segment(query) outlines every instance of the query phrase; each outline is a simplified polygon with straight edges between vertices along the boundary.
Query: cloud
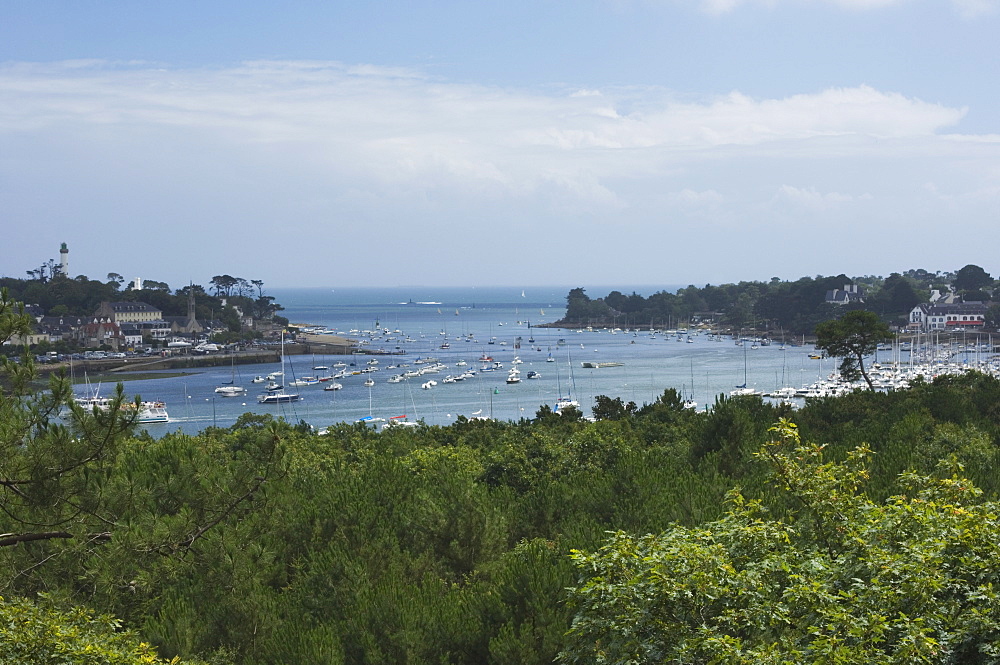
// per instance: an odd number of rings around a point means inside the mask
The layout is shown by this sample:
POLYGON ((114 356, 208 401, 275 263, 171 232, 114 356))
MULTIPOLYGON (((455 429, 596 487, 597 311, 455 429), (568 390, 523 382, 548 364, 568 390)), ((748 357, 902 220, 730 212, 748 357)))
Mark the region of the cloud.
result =
MULTIPOLYGON (((450 83, 416 71, 326 62, 256 61, 225 69, 171 69, 145 63, 78 62, 12 65, 0 67, 0 140, 31 137, 53 142, 52 151, 85 151, 100 145, 103 170, 126 169, 125 182, 138 177, 136 169, 144 169, 149 179, 142 187, 182 188, 216 182, 224 189, 255 182, 250 198, 272 189, 284 196, 307 184, 332 192, 352 191, 351 200, 375 200, 440 212, 446 201, 471 208, 486 201, 546 210, 558 216, 616 214, 631 207, 653 181, 706 161, 728 160, 735 149, 787 154, 806 153, 813 159, 845 153, 862 155, 874 139, 913 141, 933 151, 938 132, 959 123, 966 111, 864 87, 830 89, 778 99, 755 99, 737 92, 700 102, 678 101, 659 88, 564 90, 513 89, 450 83)), ((713 182, 683 184, 690 192, 715 190, 713 182)), ((316 199, 311 192, 294 200, 316 199)), ((95 167, 84 158, 82 169, 95 167)))
MULTIPOLYGON (((781 4, 802 4, 802 0, 700 0, 699 5, 704 12, 716 16, 729 13, 744 5, 757 5, 772 9, 781 4)), ((999 2, 995 0, 952 0, 951 3, 956 12, 964 19, 970 19, 996 12, 999 2)), ((816 2, 824 2, 851 11, 871 11, 904 4, 912 0, 812 0, 816 2)))
POLYGON ((723 202, 724 198, 719 192, 711 189, 703 191, 697 191, 687 188, 671 193, 668 197, 669 200, 681 206, 692 208, 714 207, 723 202))
MULTIPOLYGON (((509 88, 449 82, 417 70, 307 61, 254 61, 227 68, 171 68, 158 63, 66 62, 0 65, 0 196, 9 219, 18 219, 11 243, 32 243, 39 220, 53 220, 51 232, 108 226, 171 229, 163 238, 164 255, 132 269, 124 265, 103 266, 92 273, 145 271, 154 278, 177 280, 156 270, 155 261, 172 270, 179 254, 196 259, 213 251, 252 256, 277 225, 290 255, 312 256, 358 234, 405 239, 405 248, 432 257, 448 246, 447 267, 422 265, 427 274, 497 273, 505 270, 505 252, 461 257, 455 240, 501 232, 524 238, 558 238, 567 257, 623 242, 650 252, 667 228, 673 242, 705 243, 693 228, 735 229, 780 215, 791 225, 808 212, 851 212, 851 224, 873 223, 889 215, 926 217, 924 182, 934 182, 951 196, 965 198, 968 219, 993 219, 998 138, 960 132, 967 111, 868 86, 833 88, 766 100, 737 92, 693 101, 657 87, 603 88, 509 88), (876 206, 882 218, 854 214, 876 206)), ((338 251, 336 260, 318 269, 332 275, 370 275, 361 252, 338 251)), ((565 282, 572 267, 553 261, 549 270, 565 282)), ((657 265, 654 255, 634 265, 657 265)), ((536 265, 552 260, 539 254, 536 265)))
POLYGON ((863 194, 859 196, 835 192, 819 193, 815 187, 801 188, 788 185, 781 185, 775 195, 775 199, 789 202, 807 209, 814 211, 833 209, 858 200, 868 200, 872 198, 870 194, 863 194))
POLYGON ((321 150, 325 146, 349 146, 387 161, 397 158, 403 171, 421 162, 447 164, 456 171, 466 171, 470 160, 537 149, 564 151, 638 150, 659 147, 707 148, 723 145, 749 145, 826 136, 912 137, 930 135, 958 123, 967 112, 863 86, 831 89, 779 99, 753 99, 737 92, 699 103, 675 102, 661 89, 554 92, 504 89, 442 82, 408 70, 309 62, 253 62, 225 70, 179 70, 117 66, 108 63, 74 62, 48 65, 9 65, 0 69, 0 132, 33 131, 60 126, 81 132, 106 125, 217 132, 235 143, 254 144, 309 142, 321 150), (626 101, 636 107, 628 113, 618 110, 626 101))
POLYGON ((972 19, 991 14, 995 14, 1000 6, 999 0, 953 0, 953 4, 961 16, 966 19, 972 19))
POLYGON ((924 190, 935 199, 957 209, 970 206, 974 209, 987 205, 996 206, 1000 203, 1000 177, 997 177, 993 184, 957 193, 951 193, 944 191, 932 182, 925 183, 924 190))

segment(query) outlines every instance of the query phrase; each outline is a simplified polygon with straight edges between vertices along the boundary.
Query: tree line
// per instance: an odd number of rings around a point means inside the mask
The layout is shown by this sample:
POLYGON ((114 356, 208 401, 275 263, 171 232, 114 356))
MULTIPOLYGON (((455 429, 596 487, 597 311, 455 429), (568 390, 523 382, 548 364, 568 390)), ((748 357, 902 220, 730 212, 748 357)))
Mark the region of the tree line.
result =
MULTIPOLYGON (((985 301, 991 299, 997 282, 981 267, 970 264, 955 272, 929 272, 920 268, 891 274, 887 277, 875 276, 850 277, 846 275, 806 277, 793 281, 783 281, 775 276, 768 281, 744 281, 732 284, 696 286, 690 285, 673 293, 661 291, 645 297, 634 292, 628 295, 614 290, 602 298, 592 299, 583 288, 574 288, 567 294, 567 312, 559 324, 570 326, 604 326, 673 328, 705 319, 737 329, 743 328, 775 332, 783 331, 790 335, 811 334, 819 323, 836 317, 840 312, 861 309, 874 312, 891 324, 905 325, 910 311, 920 302, 927 302, 932 290, 948 294, 952 289, 967 300, 985 301), (826 293, 854 284, 864 292, 864 302, 837 305, 826 302, 826 293)), ((995 308, 991 319, 1000 322, 1000 308, 995 308)))
MULTIPOLYGON (((144 302, 162 311, 164 316, 185 316, 188 312, 189 294, 194 293, 196 317, 201 321, 222 320, 234 331, 240 331, 240 322, 235 307, 245 314, 259 320, 270 320, 284 309, 273 296, 266 295, 263 280, 248 280, 227 275, 215 276, 209 281, 211 292, 201 285, 191 284, 172 290, 168 283, 155 280, 144 280, 138 290, 119 273, 110 272, 105 280, 95 280, 83 275, 71 278, 56 271, 52 274, 32 279, 0 278, 0 288, 7 288, 11 298, 17 301, 38 306, 46 315, 91 317, 102 302, 144 302)), ((288 323, 279 316, 279 323, 288 323)))

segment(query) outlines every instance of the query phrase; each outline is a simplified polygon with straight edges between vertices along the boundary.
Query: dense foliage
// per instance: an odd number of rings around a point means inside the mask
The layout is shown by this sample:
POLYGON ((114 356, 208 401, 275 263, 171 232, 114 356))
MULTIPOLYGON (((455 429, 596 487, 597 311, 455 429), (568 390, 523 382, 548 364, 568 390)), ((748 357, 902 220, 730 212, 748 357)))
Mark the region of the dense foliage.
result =
POLYGON ((995 566, 1000 504, 982 501, 979 489, 957 474, 958 464, 929 477, 907 472, 901 479, 903 493, 879 502, 864 495, 870 449, 863 445, 840 463, 825 462, 822 446, 802 443, 795 425, 785 420, 772 429, 777 436, 758 453, 771 469, 777 484, 796 501, 788 510, 777 514, 736 490, 728 496, 729 510, 723 518, 695 527, 675 526, 665 532, 636 537, 618 531, 596 554, 573 553, 585 582, 571 591, 578 612, 561 662, 641 664, 646 663, 873 663, 907 665, 911 663, 993 663, 1000 659, 1000 572, 995 566))
POLYGON ((745 281, 734 284, 689 286, 672 293, 661 291, 646 297, 633 293, 627 296, 615 290, 602 298, 592 299, 583 288, 572 289, 567 296, 567 312, 561 323, 568 326, 675 327, 692 321, 709 320, 736 328, 781 331, 791 335, 812 334, 817 324, 834 317, 844 309, 865 308, 891 323, 905 324, 907 315, 919 302, 926 302, 932 288, 946 293, 952 281, 959 293, 970 299, 987 300, 995 282, 982 268, 970 264, 956 273, 930 273, 924 270, 910 270, 883 278, 870 276, 849 278, 845 275, 806 277, 793 281, 783 281, 776 277, 768 281, 745 281), (864 294, 864 303, 844 305, 826 303, 826 293, 849 284, 859 286, 864 294))
MULTIPOLYGON (((70 663, 77 665, 167 665, 168 661, 159 657, 151 644, 141 641, 133 631, 122 631, 118 620, 110 616, 97 616, 83 608, 62 609, 52 606, 43 596, 38 603, 20 599, 6 600, 0 596, 0 665, 52 665, 56 663, 70 663)), ((197 665, 198 660, 184 659, 186 665, 197 665)), ((181 661, 172 659, 168 665, 180 665, 181 661)))
MULTIPOLYGON (((44 395, 28 390, 31 361, 6 367, 16 377, 0 401, 0 611, 60 611, 42 618, 51 625, 72 624, 74 617, 111 614, 164 657, 197 657, 213 663, 550 663, 555 660, 626 662, 639 644, 665 663, 672 648, 739 663, 757 656, 799 663, 826 648, 841 662, 889 662, 910 652, 934 663, 956 653, 988 662, 996 638, 986 543, 1000 542, 993 514, 1000 482, 995 472, 1000 438, 1000 381, 981 375, 941 379, 897 393, 862 392, 809 403, 776 433, 769 429, 792 412, 754 397, 720 398, 706 413, 687 410, 673 389, 648 405, 601 398, 597 422, 540 409, 533 419, 515 423, 459 420, 455 425, 375 432, 360 425, 338 424, 320 436, 307 427, 247 413, 231 428, 153 438, 135 432, 124 408, 117 416, 74 409, 61 419, 69 394, 58 376, 44 395), (789 431, 828 445, 797 453, 789 431), (622 573, 606 595, 593 572, 622 573), (883 561, 895 568, 876 579, 863 568, 883 561), (881 605, 881 614, 860 623, 861 608, 881 605), (945 458, 971 478, 937 468, 945 458), (752 622, 741 633, 731 629, 737 619, 752 622), (694 593, 683 607, 669 599, 694 593), (712 616, 706 625, 682 619, 712 616), (878 537, 894 527, 891 543, 878 537), (896 587, 907 594, 885 598, 896 587)), ((14 308, 0 313, 0 336, 24 323, 14 308)))
POLYGON ((232 320, 238 330, 238 318, 233 307, 237 307, 246 315, 261 319, 268 319, 283 308, 275 302, 274 297, 265 295, 262 281, 237 278, 226 275, 213 277, 211 281, 213 294, 200 285, 188 285, 172 291, 167 283, 151 280, 143 280, 141 289, 136 289, 117 273, 109 273, 106 281, 93 280, 82 274, 74 278, 56 272, 50 276, 33 270, 33 279, 0 278, 0 288, 6 288, 13 300, 38 306, 45 315, 90 317, 95 313, 102 302, 144 302, 158 308, 166 316, 183 316, 187 314, 189 293, 194 292, 197 318, 203 321, 222 320, 228 323, 232 320))

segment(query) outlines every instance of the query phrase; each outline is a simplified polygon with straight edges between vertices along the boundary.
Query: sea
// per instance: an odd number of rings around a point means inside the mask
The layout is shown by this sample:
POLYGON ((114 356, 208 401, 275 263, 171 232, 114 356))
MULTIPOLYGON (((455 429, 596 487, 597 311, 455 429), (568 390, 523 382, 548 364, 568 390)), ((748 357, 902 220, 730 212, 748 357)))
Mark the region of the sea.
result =
MULTIPOLYGON (((597 396, 602 395, 641 405, 653 401, 671 387, 703 409, 714 404, 717 397, 743 385, 766 392, 785 386, 800 387, 833 373, 835 360, 810 358, 812 346, 793 345, 794 340, 773 340, 770 345, 736 344, 734 338, 702 332, 687 334, 626 326, 583 330, 537 327, 563 318, 569 287, 401 287, 387 288, 292 288, 268 290, 291 323, 319 326, 367 343, 362 350, 390 352, 394 355, 285 355, 285 379, 327 373, 313 368, 343 363, 350 369, 365 368, 368 360, 378 359, 378 371, 341 378, 342 390, 324 392, 322 384, 295 388, 302 400, 283 404, 258 404, 262 386, 250 380, 283 369, 279 363, 196 369, 188 376, 125 381, 126 394, 166 403, 170 421, 143 425, 154 437, 177 431, 194 434, 209 426, 229 427, 245 412, 268 414, 295 423, 305 421, 319 430, 340 422, 405 420, 445 426, 460 418, 490 417, 510 421, 533 417, 542 405, 553 407, 560 396, 577 400, 584 415, 590 415, 597 396), (446 367, 444 371, 389 384, 390 376, 426 366, 427 359, 436 359, 446 367), (220 397, 214 388, 232 381, 248 390, 243 397, 220 397), (517 358, 522 381, 510 385, 505 380, 517 358), (470 370, 476 374, 464 380, 447 384, 443 378, 470 370), (363 385, 369 375, 375 382, 373 386, 363 385), (538 378, 525 378, 532 371, 538 378)), ((602 297, 614 290, 648 296, 658 291, 674 291, 680 286, 588 287, 590 297, 602 297)), ((105 384, 99 389, 108 394, 114 387, 105 384)))

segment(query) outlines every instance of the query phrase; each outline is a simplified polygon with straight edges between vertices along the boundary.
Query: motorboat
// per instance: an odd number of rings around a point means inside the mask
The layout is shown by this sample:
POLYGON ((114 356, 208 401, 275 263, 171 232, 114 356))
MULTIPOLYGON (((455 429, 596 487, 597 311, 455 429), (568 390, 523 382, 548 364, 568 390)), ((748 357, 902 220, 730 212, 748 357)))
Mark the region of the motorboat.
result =
POLYGON ((288 403, 297 401, 302 398, 296 393, 289 393, 281 391, 259 395, 257 398, 258 403, 265 404, 269 404, 288 403))

